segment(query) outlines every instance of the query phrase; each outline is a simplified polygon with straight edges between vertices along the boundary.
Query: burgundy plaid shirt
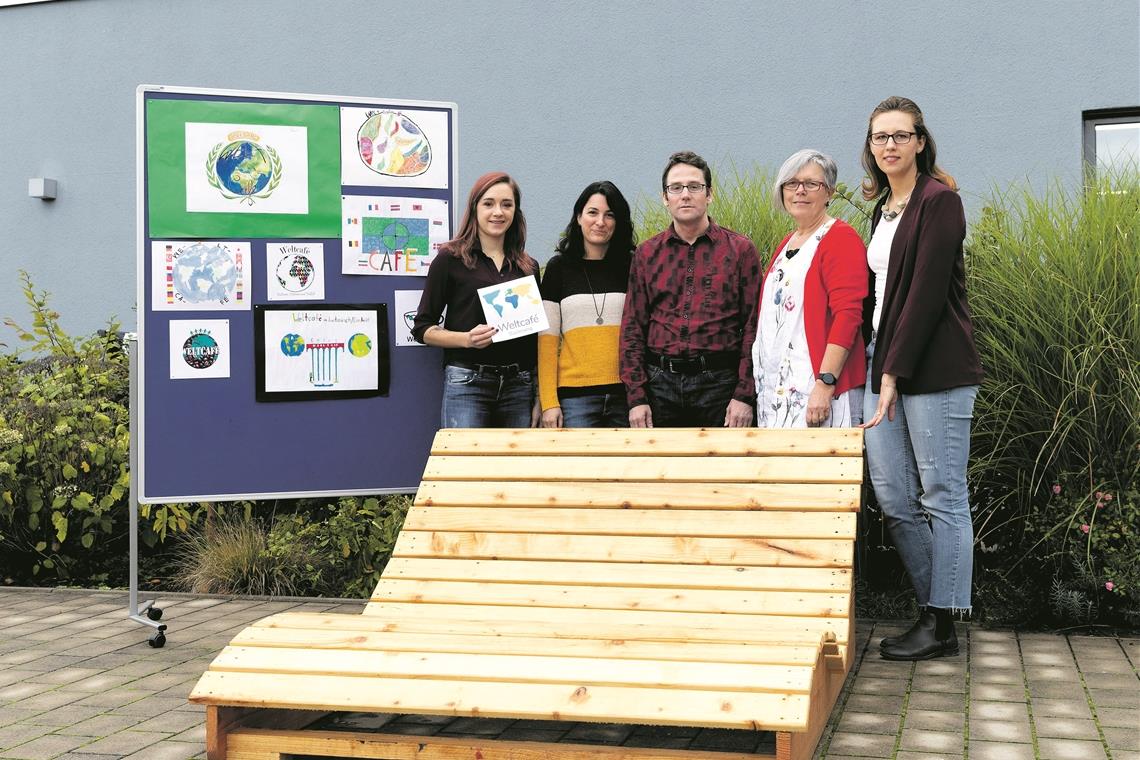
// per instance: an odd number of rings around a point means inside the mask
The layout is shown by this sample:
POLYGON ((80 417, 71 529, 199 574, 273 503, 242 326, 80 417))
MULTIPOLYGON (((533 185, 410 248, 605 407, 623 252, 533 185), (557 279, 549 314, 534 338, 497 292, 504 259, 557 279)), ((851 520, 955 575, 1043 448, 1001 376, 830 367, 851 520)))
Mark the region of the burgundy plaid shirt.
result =
POLYGON ((757 330, 757 313, 761 281, 760 261, 755 246, 747 237, 716 225, 711 219, 708 230, 691 245, 678 236, 672 227, 639 245, 633 260, 622 322, 620 349, 620 372, 630 407, 647 403, 645 351, 672 357, 698 356, 710 352, 739 352, 738 382, 733 398, 750 404, 756 399, 751 351, 757 330))

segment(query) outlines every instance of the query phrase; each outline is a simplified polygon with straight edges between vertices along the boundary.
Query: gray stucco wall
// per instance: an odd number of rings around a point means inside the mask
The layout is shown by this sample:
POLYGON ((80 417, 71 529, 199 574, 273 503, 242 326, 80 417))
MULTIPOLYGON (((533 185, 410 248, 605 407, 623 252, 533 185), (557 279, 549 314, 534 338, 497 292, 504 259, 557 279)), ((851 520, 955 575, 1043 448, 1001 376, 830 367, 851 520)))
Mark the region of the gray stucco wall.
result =
MULTIPOLYGON (((530 227, 530 252, 544 262, 580 188, 593 179, 612 178, 631 199, 656 196, 661 166, 672 150, 693 148, 718 166, 760 164, 775 168, 793 150, 810 145, 834 154, 846 181, 859 180, 858 157, 868 111, 886 95, 901 94, 917 99, 938 142, 940 160, 961 182, 968 207, 991 187, 1019 179, 1076 181, 1080 170, 1082 109, 1140 105, 1140 5, 1136 0, 903 3, 637 2, 587 0, 539 2, 341 0, 337 2, 66 0, 0 9, 0 315, 27 321, 16 278, 21 267, 50 292, 68 330, 94 330, 115 314, 128 329, 134 326, 135 210, 135 88, 139 83, 452 101, 459 103, 461 193, 483 171, 503 167, 519 179, 530 227), (40 175, 60 180, 60 198, 50 204, 27 197, 27 179, 40 175)), ((0 326, 0 341, 12 342, 12 333, 0 326)))

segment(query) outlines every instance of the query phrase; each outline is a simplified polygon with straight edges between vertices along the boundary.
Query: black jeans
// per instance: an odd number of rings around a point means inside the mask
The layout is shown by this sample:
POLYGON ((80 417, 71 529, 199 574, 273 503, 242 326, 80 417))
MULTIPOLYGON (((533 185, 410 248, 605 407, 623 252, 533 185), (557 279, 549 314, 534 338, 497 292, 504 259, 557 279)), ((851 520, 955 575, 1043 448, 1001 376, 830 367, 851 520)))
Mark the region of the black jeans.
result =
POLYGON ((648 377, 647 390, 654 427, 724 427, 727 405, 732 398, 738 381, 737 372, 731 369, 706 370, 693 374, 674 373, 650 364, 647 368, 648 377))

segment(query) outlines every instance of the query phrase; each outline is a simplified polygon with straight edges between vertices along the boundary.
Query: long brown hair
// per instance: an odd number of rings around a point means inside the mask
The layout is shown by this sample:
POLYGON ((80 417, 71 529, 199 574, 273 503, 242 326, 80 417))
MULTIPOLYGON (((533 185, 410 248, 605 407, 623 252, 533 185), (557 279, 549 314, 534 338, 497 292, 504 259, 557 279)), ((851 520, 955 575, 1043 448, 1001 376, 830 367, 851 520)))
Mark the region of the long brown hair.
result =
POLYGON ((456 237, 441 246, 441 251, 460 258, 468 269, 475 269, 478 260, 472 250, 479 244, 477 214, 477 206, 482 197, 492 186, 502 183, 508 184, 513 193, 515 203, 514 218, 504 237, 504 255, 508 266, 515 267, 529 274, 535 274, 535 262, 525 253, 526 221, 520 205, 521 195, 518 184, 505 172, 498 171, 487 173, 478 178, 471 188, 460 229, 456 237))
POLYGON ((918 172, 928 175, 956 191, 958 186, 954 178, 936 164, 936 148, 934 139, 925 125, 922 112, 915 102, 905 97, 891 96, 879 103, 871 113, 864 142, 861 161, 867 175, 862 184, 863 199, 874 200, 888 184, 888 177, 877 165, 870 146, 871 125, 875 117, 883 113, 895 111, 910 115, 913 119, 916 136, 925 139, 924 149, 916 155, 915 159, 918 172))

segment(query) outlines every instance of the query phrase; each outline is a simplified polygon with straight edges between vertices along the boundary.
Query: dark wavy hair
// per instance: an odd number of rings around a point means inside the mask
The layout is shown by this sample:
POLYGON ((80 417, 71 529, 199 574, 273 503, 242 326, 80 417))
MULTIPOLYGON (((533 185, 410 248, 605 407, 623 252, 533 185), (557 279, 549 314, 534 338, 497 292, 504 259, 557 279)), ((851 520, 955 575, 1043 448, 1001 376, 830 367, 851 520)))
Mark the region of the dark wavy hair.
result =
POLYGON ((578 220, 590 198, 597 193, 604 196, 614 216, 615 224, 614 232, 607 249, 606 258, 617 264, 622 265, 627 273, 636 241, 631 216, 630 206, 618 188, 611 181, 596 181, 586 186, 574 204, 571 218, 555 249, 564 259, 574 262, 581 262, 586 254, 582 230, 578 220))
POLYGON ((895 111, 910 115, 913 119, 916 136, 925 139, 924 149, 915 158, 918 171, 928 175, 955 190, 959 188, 953 177, 936 164, 936 147, 935 142, 924 122, 923 114, 915 102, 905 97, 891 96, 884 100, 874 108, 869 118, 866 136, 864 141, 861 161, 867 175, 862 184, 862 193, 866 200, 875 199, 888 184, 888 177, 877 165, 870 146, 871 125, 876 116, 885 113, 895 111))
POLYGON ((662 174, 662 192, 664 192, 669 171, 675 166, 679 164, 683 164, 692 166, 702 171, 706 186, 706 193, 711 193, 712 189, 712 175, 710 167, 704 159, 693 151, 680 151, 672 154, 669 158, 662 174))
POLYGON ((488 190, 495 185, 506 182, 512 190, 515 203, 514 217, 504 236, 504 253, 507 265, 535 275, 537 268, 536 263, 525 253, 526 221, 521 208, 521 194, 518 184, 505 172, 497 171, 487 173, 478 178, 471 189, 458 235, 441 246, 441 251, 460 258, 468 269, 474 269, 478 261, 473 250, 479 243, 476 207, 488 190))

